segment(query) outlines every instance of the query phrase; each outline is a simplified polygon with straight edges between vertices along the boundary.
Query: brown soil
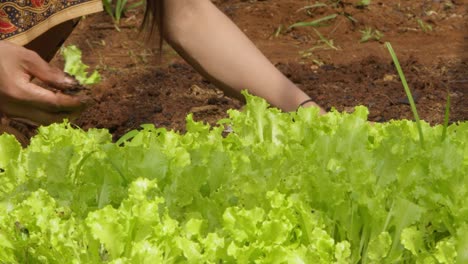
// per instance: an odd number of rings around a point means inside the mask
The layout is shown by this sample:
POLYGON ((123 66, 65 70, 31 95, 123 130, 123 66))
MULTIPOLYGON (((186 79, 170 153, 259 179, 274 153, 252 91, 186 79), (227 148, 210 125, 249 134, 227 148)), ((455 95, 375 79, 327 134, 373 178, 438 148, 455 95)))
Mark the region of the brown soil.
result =
MULTIPOLYGON (((383 42, 391 42, 399 57, 415 97, 421 118, 433 124, 442 123, 447 92, 451 97, 451 122, 468 119, 468 31, 467 0, 399 1, 394 0, 374 1, 366 8, 357 8, 354 3, 359 1, 322 1, 327 7, 303 10, 315 2, 308 0, 220 0, 214 1, 253 41, 278 68, 322 106, 347 111, 357 105, 365 105, 370 109, 370 121, 384 122, 392 119, 412 119, 412 113, 399 79, 383 42), (315 29, 334 44, 336 50, 324 44, 311 26, 286 30, 288 26, 301 21, 310 21, 337 13, 336 18, 315 29), (361 43, 361 31, 368 27, 378 30, 385 35, 380 39, 361 43), (433 29, 424 32, 418 22, 418 18, 433 29), (280 26, 284 29, 275 35, 280 26)), ((103 83, 93 88, 97 102, 83 113, 76 123, 85 129, 93 127, 108 128, 116 138, 144 123, 152 123, 157 126, 184 131, 186 114, 193 112, 196 119, 214 124, 218 120, 225 117, 227 108, 241 108, 242 103, 226 97, 211 84, 197 73, 166 45, 163 50, 163 60, 159 60, 157 48, 150 49, 139 35, 138 28, 142 13, 138 10, 127 13, 119 33, 115 30, 109 17, 104 13, 90 16, 83 20, 66 43, 78 45, 83 51, 85 63, 92 65, 97 65, 104 78, 103 83)), ((63 62, 57 56, 52 63, 61 67, 63 62)))

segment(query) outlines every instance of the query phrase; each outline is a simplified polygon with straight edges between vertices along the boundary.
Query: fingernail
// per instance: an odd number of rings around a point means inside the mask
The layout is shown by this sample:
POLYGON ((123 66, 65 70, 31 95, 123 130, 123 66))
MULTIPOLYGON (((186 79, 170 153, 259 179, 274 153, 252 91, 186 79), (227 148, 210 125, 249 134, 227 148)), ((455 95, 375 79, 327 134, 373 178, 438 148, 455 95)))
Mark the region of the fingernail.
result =
POLYGON ((74 78, 70 76, 66 76, 65 79, 65 83, 69 85, 78 85, 78 81, 74 78))

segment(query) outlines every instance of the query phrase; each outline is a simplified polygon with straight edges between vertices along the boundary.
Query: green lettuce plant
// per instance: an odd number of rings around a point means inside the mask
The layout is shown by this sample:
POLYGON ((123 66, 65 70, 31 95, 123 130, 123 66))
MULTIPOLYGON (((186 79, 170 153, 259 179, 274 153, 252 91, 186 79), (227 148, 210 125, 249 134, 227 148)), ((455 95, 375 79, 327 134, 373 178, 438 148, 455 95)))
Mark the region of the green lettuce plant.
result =
POLYGON ((65 123, 42 127, 26 150, 10 135, 0 135, 0 263, 61 263, 65 260, 72 263, 468 263, 468 122, 448 125, 444 141, 439 140, 444 126, 431 126, 421 120, 421 128, 425 137, 425 149, 421 148, 416 123, 406 120, 370 125, 367 121, 367 108, 357 107, 352 114, 333 112, 321 117, 315 108, 300 109, 295 113, 284 113, 269 106, 264 100, 247 95, 247 105, 243 111, 230 110, 228 119, 222 120, 217 128, 187 119, 187 133, 181 134, 145 124, 139 132, 133 131, 116 144, 106 130, 92 129, 85 132, 65 123), (232 132, 225 135, 225 125, 232 127, 232 132))

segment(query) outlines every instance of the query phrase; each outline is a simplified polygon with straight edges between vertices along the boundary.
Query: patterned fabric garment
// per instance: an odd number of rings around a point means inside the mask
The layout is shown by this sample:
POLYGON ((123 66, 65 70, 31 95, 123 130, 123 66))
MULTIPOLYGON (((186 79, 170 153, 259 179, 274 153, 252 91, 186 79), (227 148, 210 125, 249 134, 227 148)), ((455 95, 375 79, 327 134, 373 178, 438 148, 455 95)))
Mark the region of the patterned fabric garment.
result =
POLYGON ((101 0, 0 0, 0 40, 8 40, 19 45, 25 45, 51 28, 59 24, 72 19, 89 14, 102 11, 102 4, 101 0))

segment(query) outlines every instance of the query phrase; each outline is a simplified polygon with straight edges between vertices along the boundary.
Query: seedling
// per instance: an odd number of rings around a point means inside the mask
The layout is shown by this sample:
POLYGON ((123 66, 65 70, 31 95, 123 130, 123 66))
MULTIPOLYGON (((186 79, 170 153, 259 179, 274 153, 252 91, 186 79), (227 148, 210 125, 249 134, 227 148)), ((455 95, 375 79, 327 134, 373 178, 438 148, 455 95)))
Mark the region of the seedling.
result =
POLYGON ((371 0, 360 0, 357 4, 356 6, 359 8, 364 8, 368 7, 368 6, 371 2, 371 0))
POLYGON ((328 39, 323 36, 319 31, 314 28, 315 33, 319 36, 320 40, 319 39, 319 43, 322 43, 329 47, 330 49, 339 50, 339 48, 338 48, 334 45, 334 41, 332 39, 328 39))
POLYGON ((284 27, 283 25, 279 25, 275 31, 272 36, 275 38, 279 37, 282 32, 284 27))
POLYGON ((343 4, 342 0, 330 0, 330 1, 334 7, 338 7, 339 5, 343 5, 343 4))
POLYGON ((382 33, 378 30, 373 30, 372 28, 368 27, 366 27, 366 29, 360 31, 362 35, 361 38, 360 42, 362 43, 374 40, 378 41, 385 35, 382 33))
MULTIPOLYGON (((125 12, 139 7, 143 5, 145 2, 145 0, 142 0, 132 4, 128 5, 128 0, 116 0, 115 2, 112 0, 104 0, 102 1, 103 3, 104 9, 112 18, 115 24, 117 25, 120 24, 120 21, 122 17, 125 12)), ((120 31, 118 27, 116 26, 117 30, 119 30, 120 31)))
POLYGON ((444 4, 444 9, 447 10, 451 9, 453 8, 453 4, 452 1, 448 0, 449 1, 445 1, 444 4))
POLYGON ((334 45, 334 41, 332 39, 328 39, 322 35, 319 31, 314 28, 314 30, 317 35, 320 39, 316 42, 316 45, 304 51, 299 52, 301 53, 302 58, 312 58, 312 62, 319 66, 325 65, 323 64, 325 63, 320 60, 314 55, 314 51, 319 50, 329 50, 331 49, 336 50, 340 50, 340 48, 334 45))
POLYGON ((421 19, 418 18, 417 21, 418 24, 421 29, 425 32, 429 32, 433 30, 432 26, 430 24, 426 23, 421 19))
POLYGON ((72 46, 63 47, 61 51, 65 61, 64 71, 77 79, 81 85, 90 85, 99 83, 101 80, 101 76, 96 70, 90 74, 88 71, 89 66, 83 63, 81 57, 82 59, 82 53, 80 49, 74 45, 70 45, 72 46))
POLYGON ((320 67, 324 65, 326 64, 322 61, 318 59, 313 59, 312 62, 318 66, 320 67))
POLYGON ((358 23, 358 20, 357 20, 350 14, 346 12, 343 12, 342 15, 346 17, 348 19, 354 24, 354 23, 358 23))
MULTIPOLYGON (((319 37, 321 39, 317 41, 317 44, 310 48, 304 51, 300 52, 300 53, 303 59, 304 58, 315 57, 313 52, 317 50, 327 50, 331 49, 335 50, 339 50, 340 48, 335 46, 333 41, 332 39, 328 39, 321 34, 318 30, 314 29, 314 30, 319 37)), ((314 63, 318 65, 322 65, 324 63, 317 63, 317 59, 313 59, 314 63)))

